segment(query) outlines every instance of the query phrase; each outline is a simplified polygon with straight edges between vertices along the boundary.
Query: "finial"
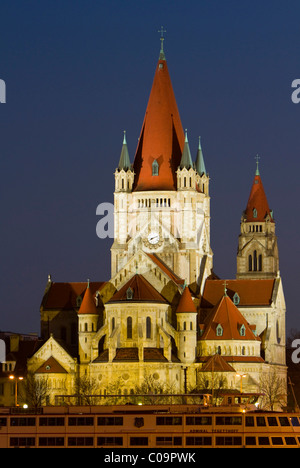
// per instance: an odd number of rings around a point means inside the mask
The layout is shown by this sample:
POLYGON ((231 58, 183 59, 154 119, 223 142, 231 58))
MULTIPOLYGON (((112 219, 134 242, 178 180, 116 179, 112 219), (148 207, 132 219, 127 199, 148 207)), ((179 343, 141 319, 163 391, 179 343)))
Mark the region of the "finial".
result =
POLYGON ((260 175, 259 168, 259 163, 260 157, 258 154, 255 156, 256 162, 256 174, 254 175, 260 175))
POLYGON ((90 279, 87 279, 87 284, 88 282, 87 287, 88 288, 90 288, 90 279))
POLYGON ((185 129, 185 142, 188 142, 187 129, 185 129))
POLYGON ((164 38, 164 34, 166 31, 162 25, 159 31, 158 29, 158 33, 159 32, 161 36, 160 38, 161 44, 160 55, 159 59, 161 60, 165 60, 164 50, 163 45, 164 38))
POLYGON ((227 281, 225 280, 223 284, 224 288, 224 296, 227 296, 227 281))
POLYGON ((123 140, 123 144, 127 144, 126 137, 126 130, 123 131, 124 135, 123 140))
POLYGON ((201 150, 201 136, 199 136, 199 140, 198 149, 201 150))

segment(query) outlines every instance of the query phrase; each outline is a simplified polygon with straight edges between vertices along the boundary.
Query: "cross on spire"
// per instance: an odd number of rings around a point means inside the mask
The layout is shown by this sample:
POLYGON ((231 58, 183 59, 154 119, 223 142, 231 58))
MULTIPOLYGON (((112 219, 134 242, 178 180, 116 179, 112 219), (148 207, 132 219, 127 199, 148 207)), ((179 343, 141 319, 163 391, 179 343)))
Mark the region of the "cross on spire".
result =
POLYGON ((164 60, 165 58, 163 46, 164 36, 164 34, 166 31, 162 25, 159 31, 158 29, 159 34, 160 32, 161 38, 160 36, 161 45, 160 56, 160 60, 164 60))
POLYGON ((258 154, 255 156, 256 162, 256 166, 257 164, 256 169, 256 175, 260 175, 259 170, 259 163, 260 157, 258 154))

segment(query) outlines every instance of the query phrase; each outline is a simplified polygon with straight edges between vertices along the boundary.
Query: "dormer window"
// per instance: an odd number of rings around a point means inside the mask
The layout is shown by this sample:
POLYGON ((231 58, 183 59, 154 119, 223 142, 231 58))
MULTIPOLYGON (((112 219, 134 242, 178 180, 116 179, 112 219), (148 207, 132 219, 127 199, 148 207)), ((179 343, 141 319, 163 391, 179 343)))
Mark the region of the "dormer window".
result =
POLYGON ((239 305, 240 301, 240 298, 237 292, 236 292, 233 297, 233 301, 234 305, 237 305, 235 306, 239 305))
POLYGON ((241 336, 245 336, 246 329, 244 324, 242 324, 239 331, 240 335, 241 336))
POLYGON ((256 218, 257 218, 257 211, 255 207, 253 210, 253 217, 256 218))
POLYGON ((126 299, 128 300, 132 300, 133 298, 133 290, 129 287, 126 292, 126 299))
POLYGON ((155 159, 152 164, 152 176, 158 176, 159 169, 159 165, 156 159, 155 159))
POLYGON ((79 307, 80 307, 82 302, 82 298, 79 294, 79 296, 77 296, 76 301, 76 306, 79 307))
POLYGON ((216 335, 218 336, 222 336, 223 334, 223 326, 222 328, 221 324, 218 324, 216 328, 216 335))

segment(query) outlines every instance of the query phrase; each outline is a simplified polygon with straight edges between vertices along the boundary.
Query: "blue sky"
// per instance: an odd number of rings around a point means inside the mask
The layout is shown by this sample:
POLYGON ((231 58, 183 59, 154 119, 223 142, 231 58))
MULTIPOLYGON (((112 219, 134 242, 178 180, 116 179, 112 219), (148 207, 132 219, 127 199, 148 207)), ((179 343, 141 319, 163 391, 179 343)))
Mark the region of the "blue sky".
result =
POLYGON ((167 31, 164 46, 183 127, 188 129, 191 152, 196 157, 198 136, 201 135, 206 167, 211 177, 211 241, 214 254, 214 269, 221 278, 234 278, 236 271, 236 255, 241 214, 246 205, 255 172, 255 155, 260 154, 260 171, 270 207, 274 210, 279 246, 280 264, 287 304, 288 327, 300 328, 298 316, 298 288, 300 256, 298 202, 300 197, 299 176, 300 104, 293 104, 291 82, 300 77, 300 54, 299 1, 227 1, 223 0, 151 1, 17 1, 2 1, 0 6, 1 30, 0 78, 6 81, 7 103, 0 105, 0 140, 1 172, 0 197, 2 220, 0 231, 1 304, 0 329, 24 332, 39 331, 39 307, 49 272, 54 281, 108 280, 110 271, 110 240, 100 240, 96 235, 96 208, 100 202, 113 202, 114 171, 118 163, 125 128, 130 155, 133 159, 158 58, 160 45, 158 29, 163 25, 167 31))

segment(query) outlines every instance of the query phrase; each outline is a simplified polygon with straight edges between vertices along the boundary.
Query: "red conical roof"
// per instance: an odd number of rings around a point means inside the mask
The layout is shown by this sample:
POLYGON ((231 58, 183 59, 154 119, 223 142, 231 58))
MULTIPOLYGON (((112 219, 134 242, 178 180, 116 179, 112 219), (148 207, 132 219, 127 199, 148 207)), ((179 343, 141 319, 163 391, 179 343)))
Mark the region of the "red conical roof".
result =
POLYGON ((201 336, 201 340, 259 340, 259 338, 255 336, 248 323, 241 313, 228 296, 225 294, 212 311, 207 320, 203 335, 201 336), (217 326, 220 324, 223 330, 222 334, 218 336, 216 332, 217 326), (241 335, 240 330, 243 325, 245 334, 241 335))
POLYGON ((188 312, 197 313, 197 311, 190 292, 189 288, 186 286, 182 294, 178 305, 176 311, 176 313, 183 313, 188 312))
POLYGON ((184 145, 184 134, 175 98, 167 65, 166 60, 160 59, 158 62, 142 128, 140 137, 133 165, 135 174, 134 190, 140 191, 155 190, 176 190, 177 182, 176 171, 180 163, 181 158, 184 145), (158 175, 152 175, 152 164, 156 160, 158 164, 158 175))
POLYGON ((79 310, 78 313, 79 315, 84 314, 98 314, 94 297, 93 296, 91 289, 88 285, 79 310))
POLYGON ((272 222, 274 222, 268 203, 265 193, 261 178, 257 170, 253 183, 245 212, 246 222, 264 222, 267 215, 269 215, 272 222))

